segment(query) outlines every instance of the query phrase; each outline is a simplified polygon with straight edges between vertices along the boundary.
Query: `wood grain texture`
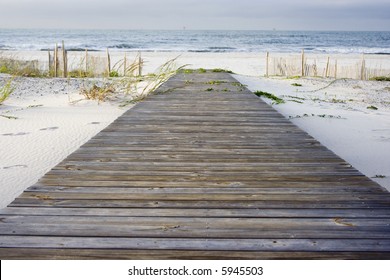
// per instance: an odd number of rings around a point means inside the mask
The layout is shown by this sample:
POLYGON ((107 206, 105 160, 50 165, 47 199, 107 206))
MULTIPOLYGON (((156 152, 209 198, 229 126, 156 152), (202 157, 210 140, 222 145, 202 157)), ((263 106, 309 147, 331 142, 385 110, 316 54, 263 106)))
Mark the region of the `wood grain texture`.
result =
POLYGON ((388 192, 323 146, 237 82, 229 73, 208 73, 178 74, 160 87, 155 93, 128 111, 56 166, 6 208, 0 211, 0 259, 390 259, 390 196, 388 192))

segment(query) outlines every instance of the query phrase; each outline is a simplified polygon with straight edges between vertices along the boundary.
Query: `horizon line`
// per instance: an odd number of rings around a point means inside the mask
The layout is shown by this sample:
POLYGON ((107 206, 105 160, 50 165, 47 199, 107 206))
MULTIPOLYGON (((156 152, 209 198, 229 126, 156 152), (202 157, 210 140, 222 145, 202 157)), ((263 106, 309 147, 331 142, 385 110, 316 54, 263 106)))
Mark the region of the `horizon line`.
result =
POLYGON ((323 29, 314 30, 306 29, 275 29, 277 28, 269 29, 196 29, 186 28, 178 29, 180 28, 174 29, 167 28, 165 29, 161 29, 145 28, 141 29, 137 28, 72 28, 60 27, 54 28, 42 27, 0 27, 0 30, 66 30, 70 31, 73 30, 98 31, 102 30, 113 31, 250 31, 273 32, 390 32, 390 30, 345 30, 323 29))

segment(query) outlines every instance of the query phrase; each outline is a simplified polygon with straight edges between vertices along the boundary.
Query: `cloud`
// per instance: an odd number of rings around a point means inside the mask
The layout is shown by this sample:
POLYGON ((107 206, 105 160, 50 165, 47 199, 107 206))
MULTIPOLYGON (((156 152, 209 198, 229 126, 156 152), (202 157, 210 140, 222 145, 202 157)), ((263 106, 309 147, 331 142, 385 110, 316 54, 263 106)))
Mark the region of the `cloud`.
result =
POLYGON ((326 22, 333 29, 333 22, 340 24, 339 28, 344 29, 348 26, 353 29, 382 29, 386 27, 390 30, 390 4, 388 0, 373 0, 369 2, 361 0, 295 0, 265 0, 261 1, 247 0, 116 0, 105 1, 85 0, 59 0, 55 1, 45 0, 0 0, 0 27, 39 27, 68 28, 133 28, 164 29, 179 28, 186 26, 196 29, 256 29, 265 26, 278 26, 283 29, 297 28, 302 29, 327 29, 326 22))

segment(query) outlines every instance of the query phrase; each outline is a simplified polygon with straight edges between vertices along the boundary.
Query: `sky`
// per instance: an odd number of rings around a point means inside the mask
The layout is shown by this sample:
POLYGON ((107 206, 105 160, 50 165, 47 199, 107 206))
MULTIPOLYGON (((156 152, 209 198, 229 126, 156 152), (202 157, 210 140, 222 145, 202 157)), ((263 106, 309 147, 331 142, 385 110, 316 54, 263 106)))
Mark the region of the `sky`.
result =
POLYGON ((351 31, 390 31, 390 0, 105 0, 0 0, 0 28, 40 28, 91 29, 168 29, 215 30, 219 29, 230 30, 342 30, 351 31))

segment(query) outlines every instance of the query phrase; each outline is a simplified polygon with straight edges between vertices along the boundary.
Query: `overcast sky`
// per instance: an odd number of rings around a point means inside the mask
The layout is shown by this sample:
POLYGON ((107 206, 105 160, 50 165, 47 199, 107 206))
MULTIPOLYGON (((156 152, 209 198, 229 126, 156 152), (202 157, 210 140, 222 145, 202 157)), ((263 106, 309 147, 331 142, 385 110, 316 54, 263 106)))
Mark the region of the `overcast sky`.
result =
POLYGON ((0 28, 71 28, 88 29, 93 28, 118 29, 184 29, 232 29, 267 30, 271 29, 284 30, 367 30, 390 31, 390 0, 105 0, 0 0, 0 28))

